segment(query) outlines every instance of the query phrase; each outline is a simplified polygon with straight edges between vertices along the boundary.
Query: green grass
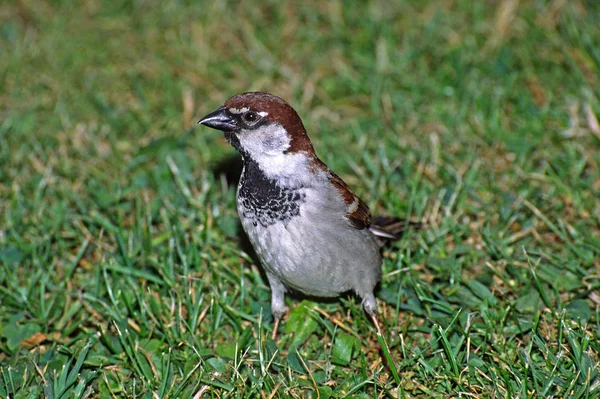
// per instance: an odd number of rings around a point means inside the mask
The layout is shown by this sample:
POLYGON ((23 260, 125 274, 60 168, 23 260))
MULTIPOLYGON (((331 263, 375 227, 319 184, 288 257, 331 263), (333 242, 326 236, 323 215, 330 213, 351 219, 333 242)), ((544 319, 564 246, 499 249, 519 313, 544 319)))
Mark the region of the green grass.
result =
POLYGON ((515 398, 543 397, 600 398, 599 357, 600 347, 600 5, 597 1, 412 1, 350 6, 341 2, 224 2, 209 4, 90 0, 73 7, 70 2, 22 0, 0 6, 0 398, 182 397, 209 398, 480 397, 515 398), (236 155, 220 134, 194 124, 236 92, 263 90, 283 96, 299 111, 321 157, 367 201, 375 213, 399 215, 426 222, 425 229, 410 232, 385 251, 384 276, 378 295, 389 353, 384 353, 373 326, 351 296, 328 302, 310 302, 301 297, 287 298, 291 310, 276 341, 271 340, 270 290, 243 239, 235 209, 235 182, 229 169, 236 155))

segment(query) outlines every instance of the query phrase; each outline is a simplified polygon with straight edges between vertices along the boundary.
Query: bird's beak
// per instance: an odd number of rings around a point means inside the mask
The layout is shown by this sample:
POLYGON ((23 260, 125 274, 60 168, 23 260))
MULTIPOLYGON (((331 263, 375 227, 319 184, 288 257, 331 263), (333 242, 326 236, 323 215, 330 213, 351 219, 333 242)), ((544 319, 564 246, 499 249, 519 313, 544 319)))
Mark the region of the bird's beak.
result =
POLYGON ((203 117, 198 123, 217 130, 226 131, 230 131, 235 130, 237 126, 236 122, 227 111, 225 107, 221 107, 213 112, 203 117))

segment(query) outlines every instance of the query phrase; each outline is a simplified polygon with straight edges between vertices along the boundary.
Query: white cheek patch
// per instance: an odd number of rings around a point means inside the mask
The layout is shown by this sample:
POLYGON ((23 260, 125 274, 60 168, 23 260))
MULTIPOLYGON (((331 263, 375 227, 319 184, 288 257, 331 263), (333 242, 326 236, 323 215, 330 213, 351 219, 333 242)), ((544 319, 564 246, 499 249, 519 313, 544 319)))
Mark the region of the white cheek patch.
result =
POLYGON ((260 111, 262 112, 258 112, 259 115, 264 118, 265 117, 270 114, 266 113, 268 112, 260 111))
POLYGON ((284 153, 290 146, 290 138, 286 130, 279 124, 269 124, 250 130, 242 130, 239 135, 241 146, 256 160, 276 156, 284 153))
POLYGON ((242 130, 238 136, 242 147, 247 156, 257 163, 267 177, 280 180, 280 182, 289 182, 289 184, 298 184, 300 180, 305 177, 310 177, 313 175, 305 172, 308 170, 308 162, 309 158, 303 153, 291 154, 286 152, 290 147, 291 139, 287 131, 279 123, 272 123, 252 130, 242 130))
POLYGON ((289 148, 289 144, 280 137, 272 137, 270 138, 265 138, 264 142, 263 143, 263 147, 266 152, 273 153, 277 153, 285 151, 285 149, 289 148))

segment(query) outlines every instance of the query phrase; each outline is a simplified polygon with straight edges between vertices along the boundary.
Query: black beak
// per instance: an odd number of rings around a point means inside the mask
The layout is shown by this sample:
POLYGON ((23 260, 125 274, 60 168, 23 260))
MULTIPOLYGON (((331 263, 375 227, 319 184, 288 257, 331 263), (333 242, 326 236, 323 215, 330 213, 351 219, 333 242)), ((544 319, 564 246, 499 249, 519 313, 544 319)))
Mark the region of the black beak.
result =
POLYGON ((232 117, 227 111, 225 107, 222 107, 207 115, 201 119, 198 123, 217 130, 226 131, 231 131, 237 129, 236 121, 232 117))

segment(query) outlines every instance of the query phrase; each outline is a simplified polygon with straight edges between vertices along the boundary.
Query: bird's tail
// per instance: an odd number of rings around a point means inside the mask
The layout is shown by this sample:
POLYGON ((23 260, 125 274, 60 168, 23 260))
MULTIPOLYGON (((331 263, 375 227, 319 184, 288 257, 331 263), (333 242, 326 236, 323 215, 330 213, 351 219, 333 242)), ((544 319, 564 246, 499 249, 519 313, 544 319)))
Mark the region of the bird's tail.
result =
POLYGON ((383 216, 374 216, 369 227, 370 231, 377 237, 385 242, 387 241, 400 239, 405 231, 410 228, 421 228, 424 223, 409 221, 395 217, 383 216))

